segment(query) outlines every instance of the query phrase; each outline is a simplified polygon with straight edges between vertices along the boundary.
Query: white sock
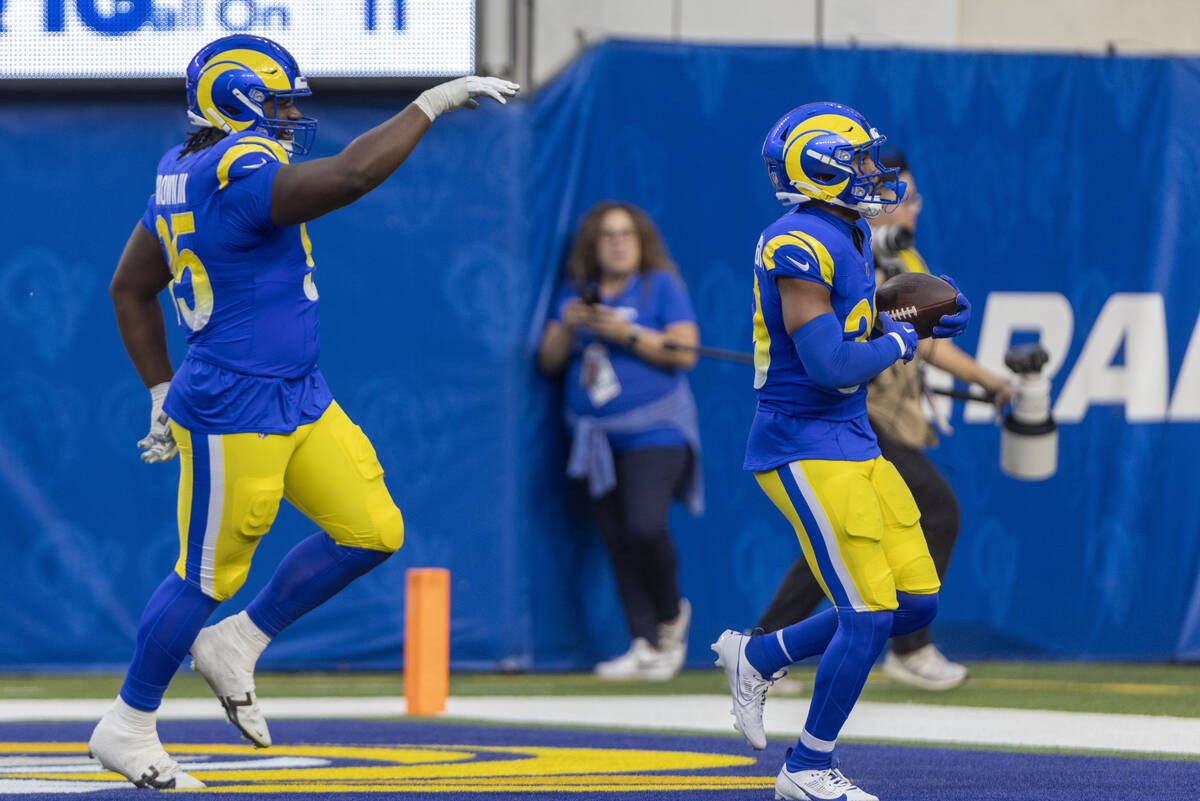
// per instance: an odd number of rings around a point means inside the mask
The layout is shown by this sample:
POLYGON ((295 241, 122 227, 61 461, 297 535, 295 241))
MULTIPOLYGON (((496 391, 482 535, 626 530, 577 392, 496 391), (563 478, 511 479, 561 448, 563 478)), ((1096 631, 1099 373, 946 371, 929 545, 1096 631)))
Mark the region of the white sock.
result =
POLYGON ((156 733, 156 711, 145 711, 134 708, 127 704, 119 695, 111 708, 117 720, 127 728, 137 732, 145 732, 156 733))
POLYGON ((245 651, 256 661, 258 657, 270 642, 271 638, 255 625, 246 612, 242 611, 230 618, 232 627, 237 634, 245 651))

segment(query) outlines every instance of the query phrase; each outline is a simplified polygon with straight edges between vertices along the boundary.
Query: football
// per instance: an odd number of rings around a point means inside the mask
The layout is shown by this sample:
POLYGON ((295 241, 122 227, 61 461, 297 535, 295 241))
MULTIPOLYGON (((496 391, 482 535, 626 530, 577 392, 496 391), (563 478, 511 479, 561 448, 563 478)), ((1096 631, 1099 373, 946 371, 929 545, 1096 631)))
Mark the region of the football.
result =
POLYGON ((927 273, 900 273, 889 279, 876 289, 876 308, 878 312, 887 312, 894 321, 910 323, 920 339, 928 338, 933 335, 933 329, 942 316, 956 313, 958 306, 956 301, 957 293, 953 286, 942 279, 927 273))

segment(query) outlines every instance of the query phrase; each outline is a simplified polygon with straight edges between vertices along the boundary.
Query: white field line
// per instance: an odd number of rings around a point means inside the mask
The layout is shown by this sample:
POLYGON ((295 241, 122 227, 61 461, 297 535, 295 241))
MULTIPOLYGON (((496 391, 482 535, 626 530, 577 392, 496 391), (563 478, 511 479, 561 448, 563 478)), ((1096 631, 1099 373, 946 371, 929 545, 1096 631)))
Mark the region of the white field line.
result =
MULTIPOLYGON (((932 705, 859 702, 842 732, 843 737, 900 741, 1024 747, 1050 747, 1200 755, 1200 718, 1006 709, 932 705)), ((446 715, 451 718, 496 722, 713 732, 732 732, 729 696, 715 695, 638 696, 452 697, 447 702, 446 715)), ((375 718, 404 716, 406 709, 404 697, 352 697, 348 698, 260 698, 267 719, 306 718, 375 718)), ((0 700, 0 721, 96 721, 112 703, 106 700, 53 700, 0 700)), ((801 698, 768 698, 765 721, 769 737, 791 739, 799 734, 807 714, 808 700, 801 698)), ((158 716, 163 719, 220 720, 225 716, 214 699, 174 699, 165 701, 158 716)))

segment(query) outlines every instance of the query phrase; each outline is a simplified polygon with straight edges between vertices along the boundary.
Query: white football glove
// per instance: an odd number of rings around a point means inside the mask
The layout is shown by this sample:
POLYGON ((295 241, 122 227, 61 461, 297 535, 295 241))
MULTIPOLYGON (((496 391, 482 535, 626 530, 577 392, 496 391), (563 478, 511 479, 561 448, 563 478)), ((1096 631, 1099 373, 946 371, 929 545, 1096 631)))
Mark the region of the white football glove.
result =
POLYGON ((171 382, 163 382, 150 388, 152 403, 149 434, 137 443, 137 448, 142 449, 141 458, 145 463, 163 462, 172 458, 177 452, 177 446, 170 429, 167 416, 162 407, 171 382))
POLYGON ((503 79, 492 77, 468 76, 441 83, 423 92, 414 102, 432 121, 440 114, 462 107, 474 109, 479 105, 474 98, 487 96, 502 104, 507 102, 506 98, 515 95, 520 88, 518 84, 503 79))

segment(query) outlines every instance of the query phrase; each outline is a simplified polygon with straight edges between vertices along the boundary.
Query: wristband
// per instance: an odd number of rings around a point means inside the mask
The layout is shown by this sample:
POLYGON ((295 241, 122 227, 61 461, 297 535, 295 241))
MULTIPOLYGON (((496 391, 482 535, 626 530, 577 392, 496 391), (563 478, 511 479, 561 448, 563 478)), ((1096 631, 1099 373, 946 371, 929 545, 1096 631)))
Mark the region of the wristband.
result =
POLYGON ((157 409, 161 409, 164 402, 170 386, 170 381, 165 381, 148 388, 152 399, 152 406, 157 409))

